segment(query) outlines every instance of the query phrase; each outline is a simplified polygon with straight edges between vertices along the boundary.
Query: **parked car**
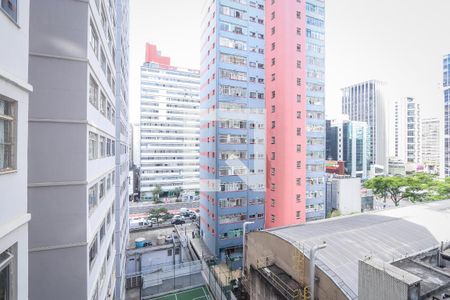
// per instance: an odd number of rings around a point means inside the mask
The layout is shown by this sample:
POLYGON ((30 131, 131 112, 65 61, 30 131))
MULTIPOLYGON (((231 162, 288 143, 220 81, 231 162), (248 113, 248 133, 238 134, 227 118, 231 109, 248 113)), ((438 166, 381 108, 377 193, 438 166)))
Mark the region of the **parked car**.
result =
POLYGON ((171 224, 176 225, 178 225, 185 224, 185 220, 183 219, 173 219, 171 223, 171 224))
POLYGON ((181 220, 185 221, 185 217, 181 215, 174 215, 172 218, 172 220, 181 220))
POLYGON ((190 214, 190 219, 192 220, 196 220, 198 217, 197 213, 194 212, 190 214))

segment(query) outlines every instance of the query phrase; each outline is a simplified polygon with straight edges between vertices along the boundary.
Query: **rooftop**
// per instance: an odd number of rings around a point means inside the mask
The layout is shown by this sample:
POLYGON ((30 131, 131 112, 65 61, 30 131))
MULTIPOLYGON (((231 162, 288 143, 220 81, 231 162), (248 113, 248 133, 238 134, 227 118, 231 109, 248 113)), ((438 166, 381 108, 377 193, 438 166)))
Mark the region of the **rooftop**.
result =
POLYGON ((158 236, 162 236, 160 235, 166 236, 170 235, 175 231, 175 235, 177 239, 178 235, 176 232, 174 226, 170 226, 170 227, 159 228, 155 229, 149 228, 151 229, 140 231, 130 232, 129 237, 129 239, 128 250, 132 250, 136 249, 135 240, 139 238, 143 238, 147 241, 151 241, 153 246, 151 246, 143 248, 138 248, 140 249, 144 249, 149 250, 154 248, 157 247, 157 240, 158 236))
POLYGON ((309 257, 309 249, 315 245, 327 242, 327 247, 319 252, 317 256, 317 266, 323 271, 351 298, 356 298, 358 294, 358 260, 371 256, 390 263, 425 252, 438 247, 441 241, 450 241, 450 200, 445 200, 374 212, 329 219, 298 225, 272 229, 267 231, 295 245, 309 257))

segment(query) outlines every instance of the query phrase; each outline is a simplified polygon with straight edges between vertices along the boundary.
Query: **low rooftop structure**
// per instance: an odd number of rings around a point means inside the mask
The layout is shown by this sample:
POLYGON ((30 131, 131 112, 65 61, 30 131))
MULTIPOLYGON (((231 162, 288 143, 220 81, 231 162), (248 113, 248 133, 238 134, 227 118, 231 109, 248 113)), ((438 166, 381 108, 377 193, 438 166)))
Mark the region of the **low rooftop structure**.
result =
MULTIPOLYGON (((370 257, 397 267, 418 277, 424 282, 423 289, 435 289, 436 287, 428 284, 417 272, 413 272, 406 266, 413 266, 421 260, 414 260, 408 265, 406 259, 437 250, 442 241, 450 241, 450 200, 446 200, 381 211, 323 220, 305 224, 249 233, 248 237, 245 269, 247 278, 245 281, 253 300, 269 296, 278 295, 280 299, 287 299, 277 292, 275 287, 271 290, 257 288, 265 285, 257 282, 255 274, 262 268, 275 265, 295 280, 304 291, 312 288, 308 278, 309 258, 309 252, 312 247, 327 242, 327 247, 319 251, 316 256, 316 282, 315 286, 316 296, 320 299, 358 299, 359 261, 370 257)), ((441 279, 440 286, 445 288, 446 281, 441 279)), ((449 270, 443 269, 443 273, 450 273, 449 270)))

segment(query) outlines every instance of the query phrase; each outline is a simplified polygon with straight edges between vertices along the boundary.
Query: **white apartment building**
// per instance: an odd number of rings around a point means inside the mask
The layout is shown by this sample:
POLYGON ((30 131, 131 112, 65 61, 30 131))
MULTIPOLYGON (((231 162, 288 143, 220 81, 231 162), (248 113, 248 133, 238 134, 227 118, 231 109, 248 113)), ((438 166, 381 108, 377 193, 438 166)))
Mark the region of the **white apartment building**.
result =
POLYGON ((388 123, 387 119, 386 94, 385 84, 379 81, 373 80, 360 83, 342 89, 342 113, 348 115, 351 121, 357 121, 366 122, 368 126, 368 150, 369 164, 380 166, 384 167, 386 173, 388 162, 388 135, 387 129, 388 123))
POLYGON ((33 91, 28 79, 29 24, 29 0, 20 0, 16 1, 0 1, 0 35, 2 43, 0 50, 0 300, 28 300, 28 224, 31 216, 27 212, 27 172, 28 116, 29 94, 33 91))
POLYGON ((405 164, 407 172, 412 172, 417 170, 418 164, 422 162, 422 145, 421 141, 422 137, 421 130, 422 130, 421 123, 420 104, 417 103, 414 98, 409 97, 396 100, 393 104, 393 109, 391 110, 390 125, 391 140, 392 142, 390 146, 390 156, 395 157, 403 161, 405 164))
POLYGON ((125 249, 128 239, 128 43, 129 6, 128 0, 96 0, 84 1, 62 0, 31 1, 30 14, 30 81, 35 87, 30 99, 29 124, 29 149, 28 204, 31 215, 29 241, 29 286, 31 299, 41 300, 58 299, 72 300, 125 299, 125 249))
POLYGON ((156 50, 156 46, 147 44, 147 54, 146 61, 141 68, 141 98, 140 121, 140 184, 141 198, 149 199, 155 186, 160 186, 164 192, 170 192, 180 186, 184 191, 199 191, 199 135, 200 131, 199 124, 199 71, 170 66, 170 58, 161 56, 156 50))
POLYGON ((441 158, 440 153, 441 133, 440 122, 438 118, 425 118, 421 120, 422 130, 422 161, 427 171, 434 174, 439 174, 440 170, 440 162, 441 158))

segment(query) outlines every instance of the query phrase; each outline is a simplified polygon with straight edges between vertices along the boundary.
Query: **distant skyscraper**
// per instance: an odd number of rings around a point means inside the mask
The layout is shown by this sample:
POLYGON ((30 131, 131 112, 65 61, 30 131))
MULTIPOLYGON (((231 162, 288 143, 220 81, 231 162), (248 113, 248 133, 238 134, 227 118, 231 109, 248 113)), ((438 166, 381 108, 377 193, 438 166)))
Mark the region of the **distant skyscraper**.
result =
POLYGON ((246 228, 251 230, 264 228, 265 152, 265 102, 264 85, 265 81, 264 64, 264 0, 247 1, 210 0, 205 2, 202 20, 201 79, 200 100, 201 111, 200 168, 201 190, 200 197, 201 235, 212 253, 236 267, 240 265, 242 250, 243 223, 248 220, 256 223, 246 228))
POLYGON ((450 54, 445 56, 444 55, 443 64, 443 77, 444 99, 444 169, 443 171, 445 176, 450 176, 450 54))
POLYGON ((266 91, 267 149, 266 228, 298 224, 310 220, 325 218, 324 202, 325 198, 324 173, 325 144, 324 93, 325 65, 324 61, 325 47, 325 11, 324 2, 316 0, 304 1, 266 1, 266 91))
POLYGON ((0 1, 0 33, 2 44, 0 48, 0 300, 22 300, 35 298, 28 291, 28 236, 30 215, 27 211, 27 179, 28 163, 27 159, 28 139, 28 120, 29 94, 33 89, 29 83, 28 57, 29 53, 29 12, 30 0, 22 1, 0 1))
POLYGON ((367 161, 368 161, 367 151, 368 145, 368 130, 366 122, 350 121, 344 118, 339 120, 327 120, 327 132, 326 137, 327 141, 326 158, 328 160, 344 161, 346 174, 356 177, 366 178, 368 169, 367 161))
POLYGON ((441 133, 440 122, 438 118, 426 118, 421 120, 422 126, 422 161, 426 168, 430 173, 434 173, 439 174, 440 160, 440 153, 441 133))
POLYGON ((61 299, 70 300, 93 299, 125 299, 125 248, 128 242, 128 81, 128 17, 129 7, 128 0, 100 1, 47 0, 43 1, 31 1, 30 18, 30 80, 34 86, 34 92, 30 95, 29 128, 28 210, 31 214, 29 242, 29 276, 30 298, 38 300, 61 299))
POLYGON ((422 162, 422 148, 421 141, 422 137, 421 130, 421 114, 420 105, 413 98, 407 97, 409 98, 403 98, 395 101, 392 113, 393 115, 390 131, 394 135, 389 139, 392 143, 390 156, 396 157, 405 162, 407 171, 414 171, 417 169, 417 165, 422 162))
POLYGON ((342 89, 342 113, 349 115, 350 120, 366 122, 368 124, 369 136, 368 141, 369 163, 372 164, 380 165, 387 169, 388 146, 387 117, 388 117, 383 86, 382 82, 372 80, 365 82, 359 83, 342 89))
POLYGON ((199 71, 171 66, 170 57, 161 56, 155 45, 146 44, 146 60, 141 69, 141 95, 140 118, 140 182, 141 198, 150 199, 154 188, 159 185, 164 192, 170 192, 179 186, 184 190, 199 191, 199 185, 199 87, 199 71))

